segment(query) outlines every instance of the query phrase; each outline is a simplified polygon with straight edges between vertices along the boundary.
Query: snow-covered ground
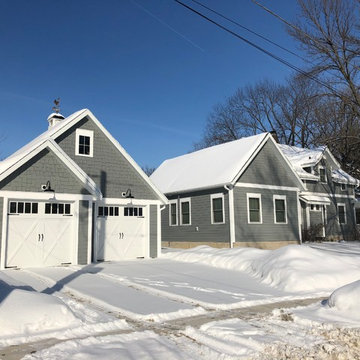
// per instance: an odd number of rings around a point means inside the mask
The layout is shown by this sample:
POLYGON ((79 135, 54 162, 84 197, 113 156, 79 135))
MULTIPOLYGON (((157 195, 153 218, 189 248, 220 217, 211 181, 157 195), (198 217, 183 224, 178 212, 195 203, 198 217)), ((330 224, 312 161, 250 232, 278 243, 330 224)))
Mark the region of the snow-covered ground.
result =
POLYGON ((260 359, 287 358, 294 359, 307 357, 340 359, 343 353, 345 359, 360 358, 360 260, 360 243, 331 243, 284 247, 273 251, 248 248, 216 249, 204 246, 187 250, 166 250, 160 259, 141 260, 92 264, 87 266, 76 266, 0 271, 0 347, 51 338, 59 339, 59 343, 51 347, 41 346, 42 350, 26 356, 26 359, 60 359, 79 358, 133 359, 236 359, 249 358, 260 359), (298 300, 314 298, 314 303, 308 306, 295 307, 298 300), (283 301, 283 309, 271 304, 283 301), (263 306, 265 311, 258 311, 263 306))

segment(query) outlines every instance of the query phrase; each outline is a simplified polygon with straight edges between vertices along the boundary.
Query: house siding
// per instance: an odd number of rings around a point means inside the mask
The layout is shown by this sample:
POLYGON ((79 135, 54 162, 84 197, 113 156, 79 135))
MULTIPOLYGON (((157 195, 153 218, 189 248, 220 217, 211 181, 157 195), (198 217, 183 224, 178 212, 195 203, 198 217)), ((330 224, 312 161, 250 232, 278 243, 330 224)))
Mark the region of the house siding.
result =
POLYGON ((213 190, 185 193, 178 196, 168 196, 169 200, 178 199, 178 224, 180 224, 180 212, 179 201, 183 198, 191 198, 191 225, 185 225, 169 226, 169 206, 168 204, 161 214, 162 232, 162 241, 167 243, 176 242, 200 242, 214 243, 213 242, 229 245, 230 241, 229 212, 228 192, 223 190, 224 188, 213 189, 213 190), (225 224, 211 224, 211 194, 220 194, 220 193, 224 195, 224 200, 225 224))
POLYGON ((90 118, 86 117, 55 139, 59 145, 95 182, 101 190, 104 197, 113 198, 121 198, 121 193, 125 191, 130 188, 133 196, 138 199, 157 200, 158 196, 148 183, 142 177, 138 172, 119 151, 95 123, 90 118), (75 156, 76 129, 92 130, 94 132, 93 157, 79 156, 75 156))
POLYGON ((155 205, 150 205, 150 250, 149 248, 150 257, 154 258, 157 257, 157 229, 157 215, 158 207, 155 205))
POLYGON ((286 161, 276 148, 276 146, 272 141, 268 140, 267 142, 253 160, 239 179, 238 182, 246 183, 270 185, 278 185, 290 187, 298 187, 299 185, 296 177, 287 164, 286 161))
POLYGON ((38 192, 42 192, 41 185, 50 181, 52 189, 54 189, 57 193, 80 194, 90 194, 83 184, 66 166, 53 152, 46 148, 12 173, 0 182, 0 189, 10 191, 38 192))
POLYGON ((335 198, 331 204, 326 207, 327 217, 325 226, 327 238, 336 240, 340 239, 349 240, 354 240, 355 238, 354 233, 356 229, 355 220, 354 210, 353 199, 339 198, 335 198), (338 215, 337 206, 339 204, 345 204, 346 224, 340 224, 338 220, 339 219, 338 215))
POLYGON ((78 263, 81 264, 87 264, 88 250, 88 219, 89 205, 89 201, 79 201, 79 216, 78 239, 78 263))
POLYGON ((236 242, 267 242, 291 241, 300 242, 299 232, 297 195, 296 191, 273 190, 252 188, 234 187, 235 219, 235 226, 236 242), (247 193, 254 193, 261 194, 262 216, 262 224, 248 224, 248 214, 247 193), (274 214, 273 195, 286 195, 287 213, 287 224, 275 224, 274 214))

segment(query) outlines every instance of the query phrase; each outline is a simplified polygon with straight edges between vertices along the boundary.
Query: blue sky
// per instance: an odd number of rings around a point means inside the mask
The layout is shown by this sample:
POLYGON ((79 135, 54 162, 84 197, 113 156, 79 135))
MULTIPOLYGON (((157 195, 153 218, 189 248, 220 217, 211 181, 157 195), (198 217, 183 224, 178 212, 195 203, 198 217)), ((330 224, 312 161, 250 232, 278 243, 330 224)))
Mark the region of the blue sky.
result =
MULTIPOLYGON (((280 82, 291 74, 291 70, 193 14, 172 0, 30 0, 0 0, 0 135, 5 138, 0 142, 0 157, 4 158, 47 129, 47 117, 51 112, 54 98, 61 97, 61 112, 65 117, 82 108, 89 108, 104 125, 139 164, 156 167, 167 158, 181 155, 191 150, 194 143, 200 139, 209 113, 215 104, 221 102, 238 88, 265 78, 280 82)), ((280 22, 248 0, 201 0, 207 5, 294 51, 299 51, 280 22)), ((289 20, 293 20, 297 10, 295 0, 259 1, 289 20)), ((286 54, 238 28, 238 33, 298 65, 298 59, 286 54)), ((190 0, 183 0, 190 5, 196 7, 190 0)))

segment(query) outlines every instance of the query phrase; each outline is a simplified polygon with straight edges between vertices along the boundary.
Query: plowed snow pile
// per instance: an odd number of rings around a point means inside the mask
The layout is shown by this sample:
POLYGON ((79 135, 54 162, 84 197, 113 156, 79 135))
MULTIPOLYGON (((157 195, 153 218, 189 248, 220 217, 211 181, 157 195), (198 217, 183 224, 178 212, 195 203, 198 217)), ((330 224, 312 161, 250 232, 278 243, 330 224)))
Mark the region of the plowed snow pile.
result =
POLYGON ((163 255, 163 257, 179 261, 200 263, 215 267, 247 272, 258 278, 264 283, 282 290, 299 293, 313 293, 323 291, 332 291, 337 288, 349 283, 360 279, 360 262, 358 257, 345 255, 341 256, 329 253, 325 255, 323 251, 304 246, 296 245, 290 245, 274 250, 263 250, 251 248, 217 249, 206 246, 201 246, 191 249, 180 251, 171 251, 163 255))

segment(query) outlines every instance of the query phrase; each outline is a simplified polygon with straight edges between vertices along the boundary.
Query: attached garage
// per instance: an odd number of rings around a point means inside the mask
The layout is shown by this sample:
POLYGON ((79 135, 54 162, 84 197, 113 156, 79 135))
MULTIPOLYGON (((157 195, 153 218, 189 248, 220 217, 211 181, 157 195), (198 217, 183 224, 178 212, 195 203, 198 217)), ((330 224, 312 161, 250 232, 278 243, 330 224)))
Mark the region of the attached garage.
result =
POLYGON ((75 235, 74 208, 74 204, 70 202, 66 202, 50 201, 52 202, 10 200, 7 218, 7 229, 5 267, 32 267, 51 266, 71 263, 73 258, 73 240, 75 235))
POLYGON ((143 258, 148 256, 149 240, 149 236, 148 215, 147 206, 117 205, 98 206, 97 217, 97 224, 98 242, 96 260, 103 261, 113 261, 127 259, 143 258))

